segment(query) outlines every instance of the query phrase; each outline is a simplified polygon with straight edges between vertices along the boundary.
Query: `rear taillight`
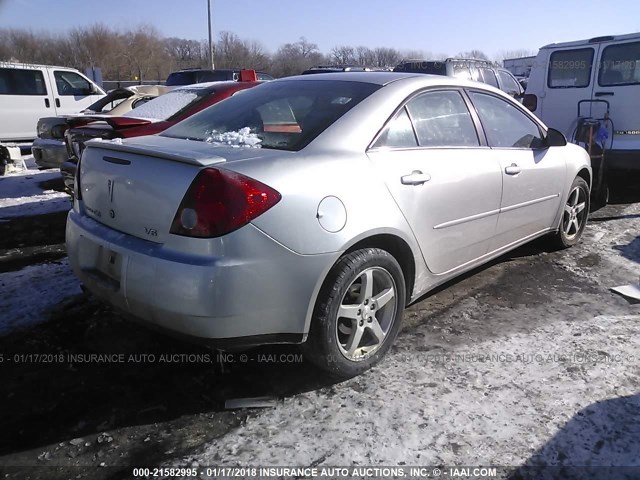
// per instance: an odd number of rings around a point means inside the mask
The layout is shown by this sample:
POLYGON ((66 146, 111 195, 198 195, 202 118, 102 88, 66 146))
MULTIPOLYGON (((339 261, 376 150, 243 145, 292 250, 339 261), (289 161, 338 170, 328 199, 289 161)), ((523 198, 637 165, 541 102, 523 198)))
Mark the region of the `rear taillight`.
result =
POLYGON ((184 236, 205 238, 218 237, 224 235, 240 228, 265 212, 279 202, 281 195, 270 187, 256 180, 231 171, 207 168, 200 171, 190 186, 177 211, 171 227, 170 233, 184 236))
POLYGON ((537 108, 537 96, 533 94, 525 94, 523 98, 523 105, 528 109, 534 113, 537 108))

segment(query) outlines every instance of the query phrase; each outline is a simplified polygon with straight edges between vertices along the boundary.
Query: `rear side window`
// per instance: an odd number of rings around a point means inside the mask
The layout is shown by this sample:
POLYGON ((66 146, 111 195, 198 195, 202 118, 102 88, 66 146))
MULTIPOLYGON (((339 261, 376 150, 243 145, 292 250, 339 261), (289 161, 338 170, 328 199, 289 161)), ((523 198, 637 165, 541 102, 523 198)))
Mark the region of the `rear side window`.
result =
POLYGON ((43 73, 37 70, 18 69, 8 68, 0 68, 0 95, 46 95, 47 93, 43 73))
POLYGON ((598 82, 600 86, 630 85, 640 83, 640 42, 633 42, 605 47, 601 56, 598 78, 598 82))
POLYGON ((548 87, 553 88, 582 88, 587 87, 590 83, 594 52, 594 48, 582 48, 584 49, 562 50, 553 52, 550 57, 548 75, 548 87))
POLYGON ((390 121, 372 147, 375 148, 410 148, 418 146, 412 124, 405 107, 390 121))
POLYGON ((438 91, 424 93, 413 99, 406 105, 414 126, 420 146, 433 147, 479 146, 479 140, 469 111, 460 93, 456 91, 438 91))
POLYGON ((91 85, 88 81, 81 76, 73 72, 63 71, 54 71, 54 77, 59 95, 64 96, 83 96, 90 95, 92 90, 91 85))
POLYGON ((501 98, 478 92, 470 92, 469 94, 479 116, 490 146, 498 148, 541 148, 543 144, 541 132, 537 124, 517 108, 501 98))

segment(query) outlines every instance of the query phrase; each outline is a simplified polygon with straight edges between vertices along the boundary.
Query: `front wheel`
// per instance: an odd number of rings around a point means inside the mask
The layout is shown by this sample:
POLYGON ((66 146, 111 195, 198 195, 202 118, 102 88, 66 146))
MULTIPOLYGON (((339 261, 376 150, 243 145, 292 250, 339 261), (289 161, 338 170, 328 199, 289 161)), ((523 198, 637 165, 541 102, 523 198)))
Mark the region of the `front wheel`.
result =
POLYGON ((339 377, 347 378, 360 374, 379 362, 390 348, 399 330, 406 299, 405 280, 400 266, 393 256, 381 249, 367 248, 344 255, 332 268, 320 292, 314 311, 308 339, 303 348, 307 359, 320 368, 339 377))
POLYGON ((588 214, 590 210, 590 196, 589 187, 586 181, 582 177, 577 177, 570 188, 570 192, 564 205, 559 229, 553 238, 553 242, 557 248, 563 249, 575 245, 580 239, 586 226, 588 214))

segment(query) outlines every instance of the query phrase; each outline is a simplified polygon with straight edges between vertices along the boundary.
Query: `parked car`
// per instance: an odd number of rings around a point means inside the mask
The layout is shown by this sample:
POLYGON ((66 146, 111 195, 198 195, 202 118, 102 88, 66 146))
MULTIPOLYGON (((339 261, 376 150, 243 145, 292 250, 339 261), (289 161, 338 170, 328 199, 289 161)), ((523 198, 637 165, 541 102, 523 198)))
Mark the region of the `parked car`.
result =
POLYGON ((55 117, 45 117, 38 120, 37 127, 38 138, 35 139, 32 145, 32 151, 36 164, 41 168, 60 168, 63 163, 68 160, 68 155, 64 140, 64 135, 69 126, 78 126, 95 119, 96 114, 119 116, 171 90, 171 87, 156 85, 158 86, 137 86, 117 89, 113 90, 83 111, 73 115, 63 115, 55 117))
MULTIPOLYGON (((213 70, 209 69, 191 68, 193 69, 186 69, 170 73, 166 81, 166 86, 180 86, 218 81, 240 81, 242 71, 249 72, 253 72, 253 70, 233 69, 217 69, 213 70)), ((263 72, 256 72, 257 79, 261 81, 267 81, 272 80, 275 78, 263 72)))
POLYGON ((242 90, 253 87, 259 84, 255 75, 247 81, 215 82, 199 84, 176 88, 170 92, 146 103, 118 117, 110 116, 94 117, 92 122, 68 129, 65 135, 65 140, 68 158, 61 166, 61 170, 66 188, 69 193, 73 193, 76 167, 88 140, 95 139, 108 140, 116 138, 128 138, 159 133, 178 122, 242 90))
POLYGON ((615 173, 640 172, 640 111, 637 106, 640 99, 640 33, 598 37, 585 40, 546 45, 540 49, 530 75, 524 100, 524 104, 547 124, 561 131, 570 139, 574 136, 580 118, 609 118, 612 124, 607 126, 610 131, 605 146, 607 150, 605 164, 608 170, 615 173))
POLYGON ((403 61, 392 70, 396 72, 419 73, 439 75, 443 75, 482 82, 500 89, 515 98, 521 98, 524 92, 524 90, 516 78, 507 69, 495 67, 493 63, 489 61, 476 59, 452 58, 448 58, 445 60, 413 60, 403 61))
POLYGON ((80 72, 71 68, 39 65, 0 62, 0 129, 0 141, 13 141, 32 140, 37 137, 37 121, 43 117, 78 113, 105 95, 104 91, 80 72))
POLYGON ((301 343, 309 360, 340 377, 358 374, 378 362, 389 349, 398 331, 405 306, 441 284, 535 238, 550 234, 560 248, 577 244, 587 221, 591 172, 586 151, 567 142, 561 133, 547 127, 513 98, 490 86, 459 79, 400 73, 355 72, 299 76, 265 83, 198 113, 158 135, 88 143, 79 168, 78 194, 67 223, 66 244, 72 268, 91 293, 136 318, 174 332, 210 341, 221 348, 271 343, 301 343))

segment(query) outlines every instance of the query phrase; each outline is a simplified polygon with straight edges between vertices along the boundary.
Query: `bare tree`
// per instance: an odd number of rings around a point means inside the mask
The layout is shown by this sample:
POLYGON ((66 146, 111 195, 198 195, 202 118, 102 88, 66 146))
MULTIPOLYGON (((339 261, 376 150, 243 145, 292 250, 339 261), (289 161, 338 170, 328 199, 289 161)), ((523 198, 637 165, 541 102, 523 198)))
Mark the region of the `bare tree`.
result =
POLYGON ((402 57, 400 53, 396 49, 385 47, 379 47, 374 50, 375 60, 375 66, 382 68, 389 68, 394 67, 401 61, 402 57))
POLYGON ((271 59, 271 66, 268 70, 274 75, 279 77, 284 76, 296 75, 309 68, 320 65, 326 62, 325 57, 320 53, 316 44, 308 41, 305 37, 301 37, 298 42, 292 43, 288 43, 280 47, 271 59))
POLYGON ((352 64, 356 63, 355 51, 353 47, 344 45, 342 46, 337 46, 332 48, 331 53, 331 57, 333 61, 337 64, 352 64))

